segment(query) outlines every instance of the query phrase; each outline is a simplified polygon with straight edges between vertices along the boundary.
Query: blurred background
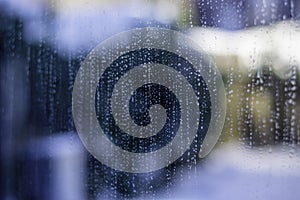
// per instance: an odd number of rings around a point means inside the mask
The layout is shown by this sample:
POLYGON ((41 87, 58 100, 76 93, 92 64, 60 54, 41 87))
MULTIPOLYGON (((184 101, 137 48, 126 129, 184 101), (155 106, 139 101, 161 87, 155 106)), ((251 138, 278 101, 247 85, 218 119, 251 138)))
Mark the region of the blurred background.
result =
POLYGON ((0 198, 9 200, 14 199, 118 199, 122 198, 147 199, 300 199, 300 169, 300 0, 128 0, 0 0, 0 104, 1 110, 0 133, 0 198), (87 152, 79 139, 72 119, 71 98, 74 80, 81 63, 90 50, 102 41, 117 33, 135 28, 148 26, 166 28, 179 31, 189 36, 206 52, 213 58, 222 75, 227 95, 227 115, 221 138, 215 148, 207 158, 203 159, 186 157, 187 162, 178 162, 167 168, 146 174, 131 174, 119 172, 104 166, 87 152))

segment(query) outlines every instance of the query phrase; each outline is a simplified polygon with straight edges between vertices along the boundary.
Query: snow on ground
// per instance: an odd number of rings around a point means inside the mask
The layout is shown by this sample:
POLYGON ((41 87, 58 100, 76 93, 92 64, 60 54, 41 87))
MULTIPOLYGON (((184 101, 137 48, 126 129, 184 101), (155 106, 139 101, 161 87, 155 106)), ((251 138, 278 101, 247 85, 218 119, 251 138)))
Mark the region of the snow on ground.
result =
POLYGON ((253 149, 237 144, 230 143, 222 145, 214 150, 200 165, 201 167, 195 172, 187 174, 182 182, 172 189, 166 194, 161 194, 164 199, 211 199, 215 200, 226 199, 271 199, 300 200, 300 148, 287 146, 257 147, 253 149))

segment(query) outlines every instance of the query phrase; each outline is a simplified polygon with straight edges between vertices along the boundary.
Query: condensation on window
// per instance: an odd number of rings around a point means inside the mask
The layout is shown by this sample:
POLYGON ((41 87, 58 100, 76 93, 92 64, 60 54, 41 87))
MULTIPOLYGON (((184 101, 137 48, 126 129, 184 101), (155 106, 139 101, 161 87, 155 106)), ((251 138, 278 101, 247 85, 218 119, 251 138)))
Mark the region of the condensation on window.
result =
MULTIPOLYGON (((300 163, 300 2, 296 0, 131 0, 124 1, 116 0, 64 0, 1 0, 0 5, 0 104, 1 110, 0 133, 0 177, 1 199, 94 199, 300 199, 300 163), (90 104, 82 100, 91 99, 97 102, 93 106, 100 127, 110 133, 102 137, 124 151, 129 151, 137 160, 142 158, 143 153, 157 152, 174 139, 178 129, 183 133, 181 142, 189 141, 188 149, 184 149, 180 141, 165 154, 155 160, 148 159, 144 168, 137 166, 135 159, 128 162, 120 154, 106 150, 102 153, 112 155, 110 160, 102 160, 95 156, 80 137, 74 114, 73 89, 78 74, 84 65, 90 66, 88 77, 78 82, 78 102, 85 106, 75 114, 79 124, 93 121, 94 113, 84 112, 90 104), (190 45, 179 40, 180 36, 168 39, 168 34, 138 35, 137 43, 131 44, 128 38, 122 37, 122 44, 106 42, 112 37, 116 37, 126 30, 171 30, 188 38, 197 47, 200 58, 188 48, 176 49, 190 45), (84 89, 95 83, 93 77, 98 71, 92 67, 105 60, 113 61, 101 77, 94 97, 86 97, 92 93, 84 89), (209 69, 216 69, 224 86, 226 98, 215 98, 212 94, 220 95, 222 88, 216 86, 212 91, 210 85, 220 85, 209 69), (221 134, 215 146, 208 149, 204 146, 208 140, 206 133, 217 134, 219 129, 221 134), (152 171, 150 166, 163 162, 178 152, 183 152, 177 160, 152 171), (226 106, 226 111, 221 109, 219 115, 208 114, 216 103, 226 106), (102 51, 102 57, 92 58, 104 42, 107 46, 102 51), (210 130, 196 133, 202 137, 187 138, 192 130, 210 130), (130 93, 127 89, 138 83, 146 83, 130 93), (179 74, 183 74, 189 87, 183 87, 179 74), (197 70, 188 67, 195 62, 202 66, 197 70), (156 79, 170 87, 149 83, 156 79), (107 114, 109 109, 124 112, 111 115, 107 114), (146 65, 140 71, 132 65, 146 65), (193 114, 195 106, 201 108, 198 114, 193 114), (134 136, 124 132, 139 130, 134 136), (141 43, 143 48, 130 49, 141 43), (103 100, 116 94, 115 99, 103 100), (124 84, 117 84, 118 80, 124 80, 124 84), (222 118, 224 114, 224 125, 220 126, 222 118), (189 92, 190 87, 194 92, 192 96, 189 92), (193 104, 194 95, 198 104, 193 104), (185 129, 180 127, 187 121, 185 129), (111 102, 118 102, 111 108, 111 102), (128 99, 123 94, 132 95, 128 99), (121 53, 127 49, 127 54, 121 53), (115 86, 108 86, 113 82, 115 86)), ((101 149, 102 141, 94 140, 91 148, 101 149)), ((86 133, 87 139, 94 133, 86 133)), ((88 124, 86 130, 92 130, 88 124)))

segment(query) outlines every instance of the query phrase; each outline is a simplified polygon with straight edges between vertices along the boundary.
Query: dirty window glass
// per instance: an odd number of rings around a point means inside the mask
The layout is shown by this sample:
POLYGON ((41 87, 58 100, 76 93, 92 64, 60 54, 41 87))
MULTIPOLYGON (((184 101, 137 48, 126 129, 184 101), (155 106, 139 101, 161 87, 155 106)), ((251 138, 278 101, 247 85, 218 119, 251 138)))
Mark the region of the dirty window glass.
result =
POLYGON ((3 199, 148 199, 300 199, 300 161, 300 2, 296 0, 129 0, 94 1, 81 0, 0 0, 0 103, 1 111, 0 130, 0 194, 3 199))

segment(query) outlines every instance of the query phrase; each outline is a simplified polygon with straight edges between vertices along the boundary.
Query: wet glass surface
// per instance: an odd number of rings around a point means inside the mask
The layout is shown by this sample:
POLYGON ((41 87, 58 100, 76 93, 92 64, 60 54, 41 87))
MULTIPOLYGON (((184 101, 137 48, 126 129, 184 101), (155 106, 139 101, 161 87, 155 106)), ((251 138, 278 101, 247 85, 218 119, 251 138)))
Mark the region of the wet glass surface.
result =
MULTIPOLYGON (((300 76, 300 30, 299 21, 300 3, 295 0, 213 1, 201 0, 173 1, 163 0, 97 1, 1 0, 0 5, 0 93, 1 120, 0 125, 0 189, 1 199, 217 199, 299 199, 300 167, 300 100, 299 96, 300 76), (127 162, 123 155, 106 149, 103 153, 113 155, 109 161, 100 160, 85 146, 75 122, 72 108, 74 83, 86 59, 91 69, 106 60, 115 62, 102 76, 98 68, 89 72, 91 77, 103 77, 94 83, 92 78, 80 79, 85 88, 96 84, 98 92, 90 98, 93 102, 81 103, 96 109, 98 126, 108 133, 107 140, 131 153, 147 153, 161 149, 176 137, 176 133, 181 129, 182 137, 162 156, 147 160, 144 166, 146 173, 130 173, 143 167, 135 165, 138 161, 127 162), (137 35, 140 39, 130 46, 130 40, 125 38, 104 49, 105 55, 99 56, 90 52, 106 40, 122 32, 144 27, 161 28, 176 31, 193 41, 184 43, 179 37, 172 37, 167 34, 137 35), (227 106, 224 127, 220 126, 217 115, 209 115, 217 101, 227 106), (222 133, 212 151, 206 146, 210 134, 206 134, 208 129, 214 134, 221 129, 222 133), (184 154, 168 165, 155 170, 149 170, 154 163, 166 162, 177 151, 184 154), (216 73, 212 73, 208 66, 215 66, 225 87, 226 99, 219 98, 221 89, 216 73), (189 135, 194 129, 199 137, 193 137, 187 150, 183 149, 189 135), (128 171, 117 170, 106 163, 122 163, 128 171), (135 45, 143 48, 139 51, 127 51, 135 45), (165 50, 154 50, 158 46, 165 50), (116 86, 108 86, 113 82, 116 86), (120 128, 119 133, 115 124, 120 128)), ((91 122, 92 114, 78 109, 79 126, 85 121, 91 122)), ((81 88, 78 101, 84 100, 91 93, 81 88)), ((101 146, 101 142, 92 140, 95 148, 101 146)), ((90 131, 92 126, 86 126, 90 131)))

